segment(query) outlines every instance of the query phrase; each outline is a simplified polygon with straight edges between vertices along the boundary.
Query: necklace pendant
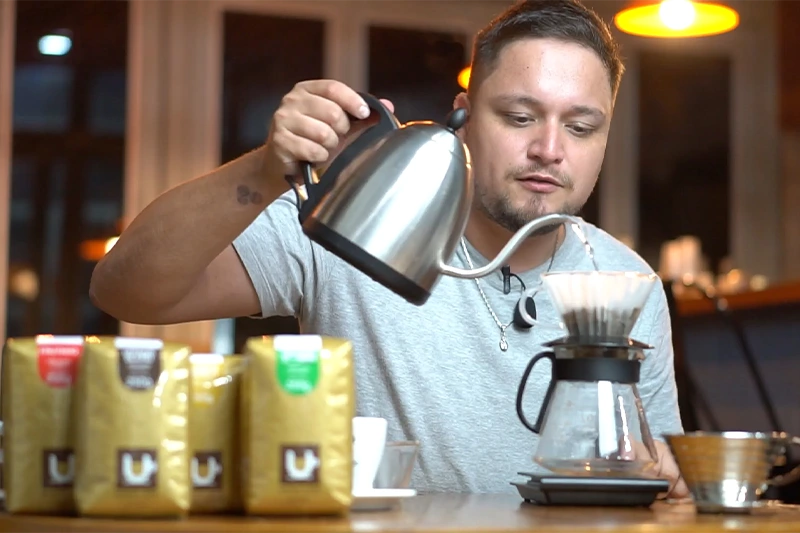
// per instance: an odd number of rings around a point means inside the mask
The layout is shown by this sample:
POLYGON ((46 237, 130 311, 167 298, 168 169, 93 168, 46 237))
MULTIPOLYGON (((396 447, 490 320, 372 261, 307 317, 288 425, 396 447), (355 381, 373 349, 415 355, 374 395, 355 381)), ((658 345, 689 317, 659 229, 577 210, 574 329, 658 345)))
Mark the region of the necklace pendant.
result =
POLYGON ((508 343, 505 337, 506 336, 502 336, 500 341, 499 344, 500 349, 504 352, 508 350, 508 343))

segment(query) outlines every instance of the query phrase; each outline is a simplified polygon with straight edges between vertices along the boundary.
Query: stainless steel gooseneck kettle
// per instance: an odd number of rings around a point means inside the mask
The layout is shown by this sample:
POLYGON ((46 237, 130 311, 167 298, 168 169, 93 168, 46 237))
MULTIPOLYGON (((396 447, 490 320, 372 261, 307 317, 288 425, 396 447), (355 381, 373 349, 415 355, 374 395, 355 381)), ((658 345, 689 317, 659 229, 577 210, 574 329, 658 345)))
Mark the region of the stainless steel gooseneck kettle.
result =
POLYGON ((300 224, 308 237, 413 304, 424 305, 441 274, 462 278, 478 278, 499 269, 527 236, 542 227, 574 220, 567 215, 548 215, 535 220, 519 230, 492 262, 478 269, 462 270, 447 265, 466 227, 474 194, 470 151, 455 133, 467 122, 467 110, 458 107, 449 114, 444 125, 429 121, 418 121, 401 124, 378 99, 371 95, 359 93, 368 105, 380 118, 379 122, 364 131, 333 160, 323 175, 317 178, 311 164, 301 163, 305 192, 291 178, 287 178, 298 198, 300 224))

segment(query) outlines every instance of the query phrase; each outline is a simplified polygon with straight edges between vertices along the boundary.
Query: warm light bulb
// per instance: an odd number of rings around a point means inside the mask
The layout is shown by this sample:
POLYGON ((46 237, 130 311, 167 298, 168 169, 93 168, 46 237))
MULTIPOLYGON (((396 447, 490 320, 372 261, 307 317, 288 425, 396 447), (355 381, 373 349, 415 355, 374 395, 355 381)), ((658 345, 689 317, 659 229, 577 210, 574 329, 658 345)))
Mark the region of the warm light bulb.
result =
POLYGON ((690 0, 663 0, 659 7, 659 15, 664 25, 670 29, 675 30, 683 30, 689 27, 695 22, 696 14, 695 8, 693 4, 690 0))
POLYGON ((709 36, 729 32, 739 26, 739 14, 733 9, 723 4, 710 1, 672 0, 661 1, 635 2, 615 15, 614 22, 618 29, 629 34, 647 37, 676 38, 709 36))
POLYGON ((467 66, 461 70, 457 78, 458 83, 464 90, 468 89, 471 72, 471 67, 467 66))

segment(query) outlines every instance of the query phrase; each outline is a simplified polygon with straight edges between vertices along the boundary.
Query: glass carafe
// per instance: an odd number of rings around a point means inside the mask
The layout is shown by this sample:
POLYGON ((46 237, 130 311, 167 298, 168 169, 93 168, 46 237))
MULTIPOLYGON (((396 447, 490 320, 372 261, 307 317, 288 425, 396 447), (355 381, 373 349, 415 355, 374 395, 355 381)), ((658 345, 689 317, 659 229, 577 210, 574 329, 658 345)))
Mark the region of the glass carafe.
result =
POLYGON ((558 475, 576 476, 637 477, 649 476, 656 462, 657 454, 637 389, 640 365, 646 345, 628 339, 583 341, 567 338, 548 343, 554 351, 540 353, 529 362, 518 389, 517 400, 517 412, 522 423, 540 437, 534 457, 536 463, 558 475), (522 404, 526 383, 533 367, 544 358, 551 361, 552 377, 536 422, 531 424, 523 412, 522 404))

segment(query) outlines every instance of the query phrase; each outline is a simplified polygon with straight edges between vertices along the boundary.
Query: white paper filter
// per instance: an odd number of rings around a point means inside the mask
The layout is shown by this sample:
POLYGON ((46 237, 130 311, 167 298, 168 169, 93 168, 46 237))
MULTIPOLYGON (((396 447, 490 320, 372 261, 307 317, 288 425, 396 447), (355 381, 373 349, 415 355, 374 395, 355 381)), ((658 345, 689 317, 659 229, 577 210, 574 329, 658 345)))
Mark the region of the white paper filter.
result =
POLYGON ((658 279, 657 275, 632 272, 588 271, 586 272, 552 272, 543 274, 542 279, 545 286, 571 335, 597 337, 628 337, 639 316, 641 310, 658 279))

